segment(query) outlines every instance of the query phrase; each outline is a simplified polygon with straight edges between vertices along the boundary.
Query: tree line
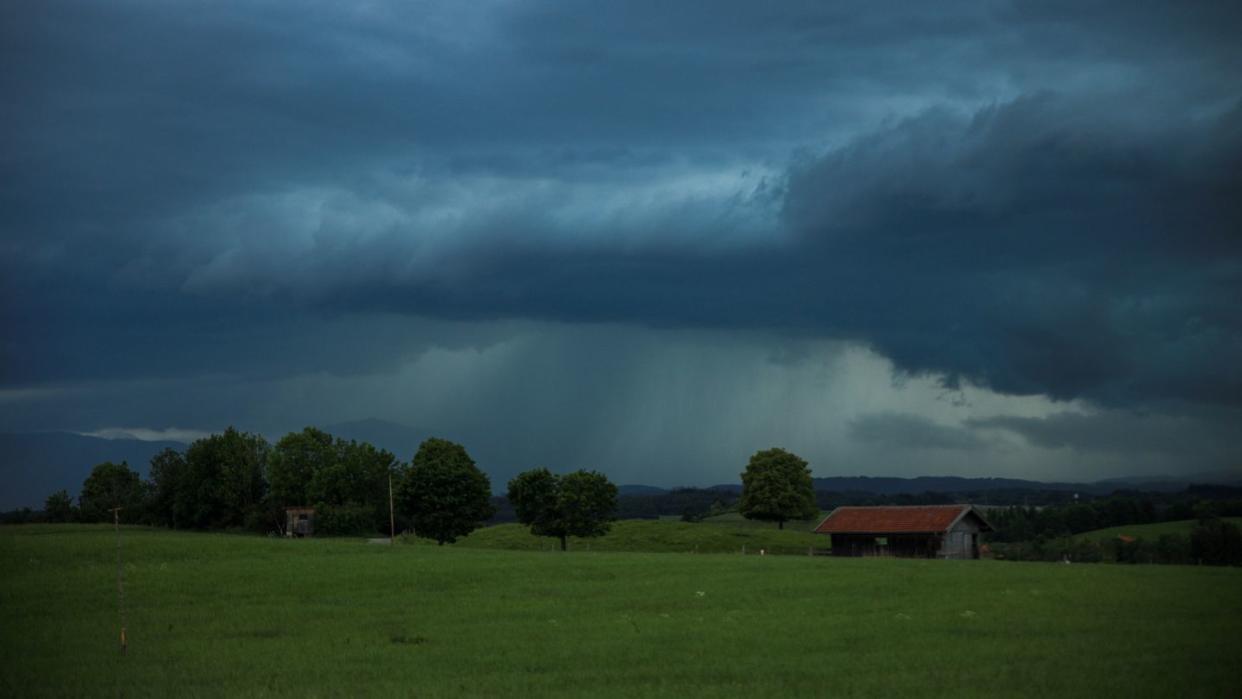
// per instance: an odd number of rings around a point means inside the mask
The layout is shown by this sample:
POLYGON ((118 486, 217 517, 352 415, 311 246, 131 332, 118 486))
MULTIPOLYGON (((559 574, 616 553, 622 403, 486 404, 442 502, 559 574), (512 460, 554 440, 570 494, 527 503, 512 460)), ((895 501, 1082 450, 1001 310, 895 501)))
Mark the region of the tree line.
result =
MULTIPOLYGON (((990 509, 986 515, 998 531, 989 535, 989 545, 998 556, 1013 560, 1183 564, 1242 565, 1242 529, 1224 518, 1242 516, 1242 500, 1193 501, 1180 498, 1159 508, 1153 497, 1128 494, 1115 494, 1107 498, 1052 507, 1012 507, 990 509), (1152 537, 1118 537, 1105 541, 1073 536, 1098 529, 1196 519, 1188 534, 1165 533, 1152 537)), ((1235 489, 1214 488, 1226 494, 1235 489)), ((1201 492, 1191 487, 1188 494, 1201 492)))
MULTIPOLYGON (((230 428, 192 443, 183 452, 168 448, 153 456, 146 481, 125 462, 97 464, 83 483, 76 507, 65 489, 48 496, 43 513, 47 521, 111 522, 115 515, 122 523, 155 525, 178 529, 251 531, 257 533, 285 533, 287 507, 314 507, 316 533, 331 535, 389 534, 390 526, 442 544, 455 542, 486 522, 494 513, 491 483, 462 445, 440 438, 425 439, 408 465, 401 462, 391 453, 365 442, 341 439, 313 427, 287 434, 271 446, 262 436, 230 428)), ((606 533, 617 508, 617 488, 602 474, 584 469, 560 476, 540 467, 518 475, 508 485, 508 496, 520 518, 537 535, 558 538, 564 549, 567 536, 590 537, 606 533)))
MULTIPOLYGON (((997 542, 1015 542, 1064 537, 1103 528, 1162 522, 1237 516, 1242 516, 1242 499, 1196 500, 1186 497, 1203 494, 1190 487, 1185 494, 1166 494, 1165 497, 1179 496, 1174 500, 1160 507, 1156 501, 1157 494, 1115 494, 1109 497, 1057 506, 1037 507, 1014 506, 988 509, 985 515, 997 530, 990 539, 997 542)), ((1215 490, 1236 496, 1237 489, 1220 487, 1215 490)))

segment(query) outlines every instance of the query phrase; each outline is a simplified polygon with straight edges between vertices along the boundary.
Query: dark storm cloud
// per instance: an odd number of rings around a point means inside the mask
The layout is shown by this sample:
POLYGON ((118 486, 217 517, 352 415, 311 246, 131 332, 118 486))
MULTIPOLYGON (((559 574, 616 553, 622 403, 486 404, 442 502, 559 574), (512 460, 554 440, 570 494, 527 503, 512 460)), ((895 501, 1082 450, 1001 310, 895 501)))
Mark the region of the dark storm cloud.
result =
POLYGON ((1127 455, 1155 454, 1180 457, 1202 468, 1237 468, 1237 454, 1231 446, 1231 434, 1237 430, 1238 410, 1215 415, 1179 415, 1114 412, 1091 414, 1063 412, 1037 418, 1003 416, 966 420, 966 427, 977 430, 999 429, 1017 434, 1034 446, 1049 449, 1070 449, 1082 452, 1098 452, 1127 455))
POLYGON ((1121 404, 1171 400, 1221 404, 1242 401, 1240 207, 1235 174, 1242 163, 1237 10, 1224 3, 938 5, 925 11, 815 2, 769 9, 752 2, 589 6, 573 3, 372 5, 359 10, 328 3, 208 4, 27 2, 5 7, 0 77, 8 103, 0 114, 3 383, 9 386, 110 377, 365 371, 391 365, 417 345, 399 316, 468 320, 521 318, 752 329, 855 340, 872 346, 909 372, 938 372, 1008 391, 1121 404), (764 168, 687 195, 712 172, 764 168))
POLYGON ((855 301, 866 313, 840 320, 905 368, 965 377, 1006 392, 1040 392, 1064 398, 1083 395, 1105 401, 1155 397, 1230 403, 1242 397, 1242 378, 1229 358, 1242 349, 1242 317, 1235 306, 1242 289, 1242 204, 1236 194, 1238 165, 1242 165, 1242 111, 1236 106, 1220 116, 1198 120, 1161 114, 1159 106, 1131 97, 1120 111, 1149 115, 1138 124, 1082 99, 1045 94, 982 110, 967 119, 929 112, 794 169, 785 208, 805 247, 826 262, 825 273, 848 276, 866 291, 855 301))
POLYGON ((929 112, 797 166, 789 174, 784 202, 787 222, 797 235, 791 243, 711 256, 656 249, 622 255, 502 243, 474 256, 464 285, 401 279, 342 290, 342 303, 466 317, 527 314, 567 321, 636 321, 650 324, 772 328, 855 339, 869 343, 909 372, 942 372, 1011 393, 1043 393, 1060 398, 1087 397, 1106 403, 1165 399, 1228 404, 1242 399, 1242 378, 1234 358, 1242 355, 1240 216, 1234 173, 1242 147, 1239 110, 1203 120, 1175 119, 1128 131, 1114 119, 1066 97, 1046 94, 988 108, 964 119, 929 112))
POLYGON ((918 415, 894 413, 877 413, 860 416, 851 421, 849 431, 850 439, 872 445, 912 449, 932 449, 965 450, 980 449, 985 443, 968 429, 941 425, 918 415))

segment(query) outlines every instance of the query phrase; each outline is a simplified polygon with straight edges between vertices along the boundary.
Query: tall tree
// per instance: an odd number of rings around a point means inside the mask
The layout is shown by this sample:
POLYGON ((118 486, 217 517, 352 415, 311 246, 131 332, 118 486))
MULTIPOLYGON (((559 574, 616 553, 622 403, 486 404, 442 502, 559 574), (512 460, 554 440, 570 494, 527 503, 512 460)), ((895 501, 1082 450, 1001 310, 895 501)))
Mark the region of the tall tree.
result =
POLYGON ((316 510, 316 532, 324 534, 361 534, 389 530, 388 491, 389 476, 397 474, 398 462, 392 454, 364 442, 346 441, 310 426, 299 432, 287 434, 273 447, 269 460, 270 501, 274 514, 280 514, 285 507, 312 505, 316 510))
POLYGON ((401 510, 411 519, 417 536, 436 540, 438 544, 450 543, 474 530, 494 513, 490 500, 490 482, 461 445, 440 438, 430 438, 422 443, 402 481, 400 497, 401 510))
POLYGON ((155 523, 174 528, 178 527, 177 493, 181 486, 186 468, 184 455, 173 449, 167 448, 153 456, 150 462, 148 493, 148 514, 155 523))
POLYGON ((794 454, 778 447, 757 452, 751 457, 745 471, 741 474, 743 485, 739 508, 745 518, 766 521, 776 521, 781 530, 787 520, 812 518, 818 511, 816 504, 813 483, 807 462, 794 454))
POLYGON ((92 522, 112 521, 113 517, 111 510, 115 508, 121 508, 120 521, 132 523, 142 521, 143 517, 144 485, 138 473, 129 468, 127 463, 116 464, 111 462, 105 462, 95 466, 83 485, 79 498, 80 513, 83 521, 92 522))
POLYGON ((566 550, 568 536, 591 537, 605 535, 609 529, 617 508, 617 488, 602 474, 592 471, 579 470, 559 477, 545 468, 540 468, 521 473, 508 483, 508 495, 520 522, 529 526, 534 535, 559 538, 562 551, 566 550))
POLYGON ((192 528, 221 528, 257 525, 254 520, 263 515, 261 508, 266 488, 265 474, 269 445, 261 436, 242 432, 230 427, 223 432, 194 442, 188 447, 182 485, 177 490, 176 505, 180 526, 192 528))
POLYGON ((53 493, 46 498, 44 509, 45 516, 49 522, 70 522, 75 519, 75 515, 72 500, 67 491, 63 489, 53 493))
POLYGON ((269 456, 268 475, 271 497, 279 507, 308 506, 314 502, 310 493, 310 486, 315 474, 337 461, 338 456, 336 445, 330 434, 312 427, 308 427, 299 432, 286 434, 274 445, 269 456))

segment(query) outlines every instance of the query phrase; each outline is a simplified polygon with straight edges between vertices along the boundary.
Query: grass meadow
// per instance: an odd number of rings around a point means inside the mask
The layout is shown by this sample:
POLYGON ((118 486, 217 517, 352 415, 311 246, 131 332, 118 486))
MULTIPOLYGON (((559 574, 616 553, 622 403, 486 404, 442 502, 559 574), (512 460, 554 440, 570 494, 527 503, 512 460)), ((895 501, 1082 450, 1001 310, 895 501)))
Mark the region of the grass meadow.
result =
MULTIPOLYGON (((614 523, 608 535, 591 539, 569 538, 569 551, 614 552, 704 553, 758 553, 761 549, 769 553, 806 556, 811 548, 826 551, 830 549, 830 537, 811 534, 804 521, 786 523, 786 529, 779 531, 774 523, 759 523, 739 518, 692 524, 674 520, 625 520, 614 523)), ((456 547, 537 551, 559 549, 559 540, 531 535, 527 527, 517 524, 502 524, 477 530, 457 543, 456 547)), ((426 539, 418 542, 426 545, 426 539)))
MULTIPOLYGON (((1153 541, 1166 534, 1189 536, 1197 521, 1192 519, 1174 521, 1113 527, 1094 530, 1075 535, 1073 539, 1097 541, 1101 542, 1111 540, 1123 535, 1153 541)), ((1242 517, 1227 517, 1222 519, 1242 527, 1242 517)))
POLYGON ((107 526, 35 525, 0 528, 0 696, 666 696, 1226 696, 1234 693, 1242 657, 1242 570, 1204 567, 1085 565, 713 554, 498 550, 457 546, 383 546, 355 540, 289 540, 125 528, 124 543, 129 654, 119 654, 114 532, 107 526))

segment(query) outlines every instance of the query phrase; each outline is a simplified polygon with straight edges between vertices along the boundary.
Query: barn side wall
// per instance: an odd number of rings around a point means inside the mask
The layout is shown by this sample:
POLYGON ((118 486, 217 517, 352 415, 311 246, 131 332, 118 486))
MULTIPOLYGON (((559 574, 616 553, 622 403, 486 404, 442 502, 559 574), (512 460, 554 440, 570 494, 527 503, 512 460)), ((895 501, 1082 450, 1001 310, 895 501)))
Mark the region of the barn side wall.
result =
POLYGON ((940 536, 935 534, 882 534, 832 534, 832 555, 849 557, 878 556, 929 558, 935 557, 941 545, 940 536), (879 544, 882 539, 885 543, 879 544))
POLYGON ((942 548, 937 557, 955 559, 970 559, 978 557, 977 541, 981 528, 973 517, 968 516, 963 518, 946 532, 942 548))

